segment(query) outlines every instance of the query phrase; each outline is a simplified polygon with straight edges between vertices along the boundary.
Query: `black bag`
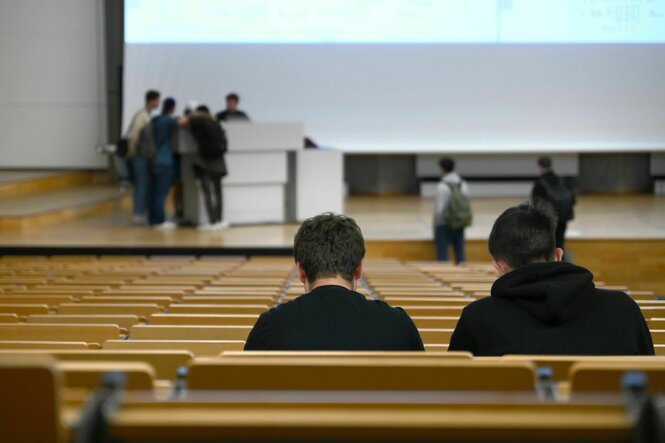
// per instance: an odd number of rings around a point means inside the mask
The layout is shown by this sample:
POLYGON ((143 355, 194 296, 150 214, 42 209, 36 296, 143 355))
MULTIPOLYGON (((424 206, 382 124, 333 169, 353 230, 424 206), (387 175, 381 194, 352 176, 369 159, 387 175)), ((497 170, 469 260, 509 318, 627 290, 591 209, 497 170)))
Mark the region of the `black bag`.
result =
POLYGON ((126 137, 122 137, 116 144, 116 149, 114 153, 119 157, 121 158, 125 158, 128 152, 128 140, 126 137))
POLYGON ((550 184, 547 180, 543 179, 540 181, 546 193, 546 200, 551 203, 558 216, 558 220, 561 222, 568 222, 574 218, 574 212, 573 208, 575 203, 575 199, 574 195, 564 184, 561 178, 557 176, 557 180, 555 184, 550 184))
POLYGON ((227 150, 227 140, 224 131, 219 123, 208 117, 201 116, 190 118, 189 124, 191 133, 196 143, 199 154, 203 159, 210 160, 221 158, 227 150))

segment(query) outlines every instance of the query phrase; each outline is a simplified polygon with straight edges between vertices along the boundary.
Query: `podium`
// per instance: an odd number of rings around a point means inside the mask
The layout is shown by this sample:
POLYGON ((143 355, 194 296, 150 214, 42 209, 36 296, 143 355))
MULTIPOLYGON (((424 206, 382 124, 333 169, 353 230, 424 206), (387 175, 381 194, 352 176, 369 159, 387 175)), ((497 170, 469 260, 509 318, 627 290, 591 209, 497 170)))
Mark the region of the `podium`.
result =
MULTIPOLYGON (((304 131, 302 123, 268 123, 228 122, 222 124, 228 141, 226 159, 228 174, 222 181, 223 203, 223 219, 232 224, 283 223, 300 220, 326 211, 343 212, 343 161, 341 152, 333 151, 303 150, 304 131)), ((208 221, 200 186, 193 174, 193 163, 196 153, 196 145, 186 126, 178 131, 178 151, 182 157, 183 204, 184 220, 190 224, 199 225, 208 221)))

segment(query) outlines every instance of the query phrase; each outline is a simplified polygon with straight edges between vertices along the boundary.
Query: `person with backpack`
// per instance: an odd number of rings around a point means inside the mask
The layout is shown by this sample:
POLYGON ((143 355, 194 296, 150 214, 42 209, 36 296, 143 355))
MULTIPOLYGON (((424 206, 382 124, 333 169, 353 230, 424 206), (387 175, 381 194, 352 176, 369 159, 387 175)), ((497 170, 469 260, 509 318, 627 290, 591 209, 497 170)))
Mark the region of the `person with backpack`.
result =
POLYGON ((126 140, 126 151, 123 155, 129 166, 131 180, 133 185, 133 204, 132 219, 133 223, 142 225, 146 223, 146 214, 148 203, 148 194, 149 178, 148 163, 146 159, 141 156, 137 155, 137 148, 142 131, 147 124, 151 121, 151 112, 159 107, 160 101, 160 93, 155 90, 150 90, 145 93, 145 102, 144 106, 137 110, 132 117, 127 133, 126 140))
POLYGON ((173 140, 176 127, 187 123, 187 119, 174 116, 176 104, 175 100, 170 97, 164 100, 161 114, 150 121, 141 134, 137 149, 137 154, 149 161, 149 193, 148 222, 153 228, 162 230, 175 229, 175 223, 166 220, 165 207, 165 202, 171 187, 174 173, 173 140))
POLYGON ((200 225, 199 230, 216 230, 228 227, 228 223, 223 221, 222 178, 228 174, 224 155, 227 149, 227 141, 224 131, 219 123, 214 119, 206 105, 200 105, 188 118, 189 128, 198 150, 193 167, 195 176, 200 183, 204 194, 204 199, 209 223, 200 225))
POLYGON ((465 228, 472 223, 472 214, 468 197, 468 184, 455 171, 455 161, 450 158, 443 158, 438 162, 443 176, 437 187, 434 205, 434 233, 437 256, 438 261, 448 261, 448 253, 449 245, 452 244, 454 250, 456 262, 461 263, 466 260, 464 238, 465 228))
POLYGON ((537 162, 540 170, 540 176, 534 184, 531 194, 531 201, 535 203, 538 202, 545 202, 551 206, 557 215, 557 224, 555 233, 556 241, 556 247, 563 249, 566 231, 568 222, 574 218, 574 206, 576 202, 575 196, 565 185, 560 177, 553 172, 551 158, 547 156, 539 157, 537 162))

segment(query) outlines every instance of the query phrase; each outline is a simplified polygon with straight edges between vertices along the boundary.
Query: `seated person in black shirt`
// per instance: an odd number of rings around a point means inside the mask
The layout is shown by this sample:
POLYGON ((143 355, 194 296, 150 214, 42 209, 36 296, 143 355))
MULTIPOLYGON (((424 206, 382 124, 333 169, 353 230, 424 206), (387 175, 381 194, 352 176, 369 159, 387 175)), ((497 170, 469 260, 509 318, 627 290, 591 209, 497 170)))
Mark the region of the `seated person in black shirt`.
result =
POLYGON ((449 351, 468 351, 477 356, 497 356, 507 354, 614 355, 654 355, 652 340, 644 318, 638 306, 625 292, 595 289, 592 273, 581 267, 561 261, 563 250, 555 247, 556 216, 551 208, 545 205, 523 204, 506 210, 496 221, 489 237, 489 250, 494 260, 493 264, 501 276, 492 286, 491 296, 474 302, 465 307, 451 338, 449 351))
POLYGON ((244 112, 238 109, 237 107, 239 103, 239 96, 235 93, 231 93, 226 96, 226 109, 216 114, 216 119, 219 121, 223 121, 227 122, 234 121, 250 121, 249 116, 244 112))
POLYGON ((295 236, 294 253, 299 278, 304 284, 306 293, 294 300, 276 307, 262 314, 250 334, 244 350, 293 350, 422 351, 424 347, 418 331, 409 316, 401 308, 393 308, 383 301, 369 300, 355 290, 362 275, 365 250, 364 240, 360 229, 353 219, 345 216, 326 213, 307 220, 301 226, 295 236))

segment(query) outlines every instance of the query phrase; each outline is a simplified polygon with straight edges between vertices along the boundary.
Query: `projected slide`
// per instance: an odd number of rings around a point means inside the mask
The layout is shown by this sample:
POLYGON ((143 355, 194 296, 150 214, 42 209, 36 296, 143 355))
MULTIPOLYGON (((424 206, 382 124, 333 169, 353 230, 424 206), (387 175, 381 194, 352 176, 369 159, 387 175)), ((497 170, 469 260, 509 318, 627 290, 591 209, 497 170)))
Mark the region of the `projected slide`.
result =
POLYGON ((270 43, 313 44, 324 43, 343 44, 354 43, 377 44, 406 43, 665 43, 665 0, 186 0, 127 0, 125 38, 127 43, 270 43))
POLYGON ((224 109, 226 93, 236 92, 241 96, 240 107, 256 122, 304 122, 306 134, 322 146, 353 152, 552 152, 665 150, 665 0, 125 0, 126 36, 123 93, 123 125, 142 104, 144 91, 154 88, 178 101, 177 113, 190 101, 207 104, 215 113, 224 109))

